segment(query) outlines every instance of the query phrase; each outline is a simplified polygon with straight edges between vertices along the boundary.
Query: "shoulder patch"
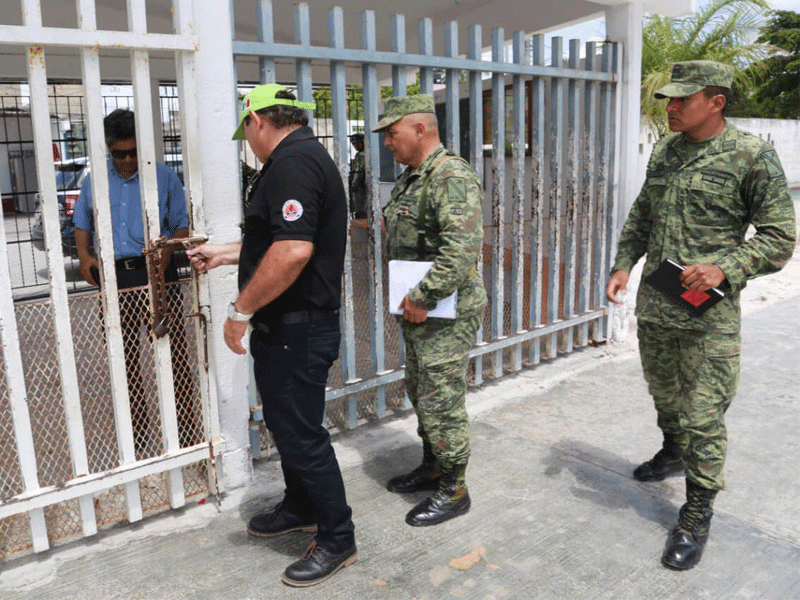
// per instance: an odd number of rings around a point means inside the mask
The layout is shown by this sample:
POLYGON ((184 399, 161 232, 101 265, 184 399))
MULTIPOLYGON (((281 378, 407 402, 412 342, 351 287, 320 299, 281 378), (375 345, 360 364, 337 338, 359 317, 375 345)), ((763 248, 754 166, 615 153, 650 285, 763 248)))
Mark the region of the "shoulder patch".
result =
POLYGON ((785 176, 776 152, 772 149, 761 151, 760 158, 764 159, 768 173, 771 179, 778 179, 785 176))
POLYGON ((296 221, 302 217, 303 211, 303 206, 298 200, 290 199, 283 204, 282 211, 283 219, 288 222, 296 221))
POLYGON ((467 199, 466 180, 462 177, 450 177, 445 181, 447 182, 448 200, 452 203, 464 203, 467 199))
POLYGON ((729 151, 735 150, 737 146, 736 140, 727 140, 722 143, 722 150, 726 152, 729 151))

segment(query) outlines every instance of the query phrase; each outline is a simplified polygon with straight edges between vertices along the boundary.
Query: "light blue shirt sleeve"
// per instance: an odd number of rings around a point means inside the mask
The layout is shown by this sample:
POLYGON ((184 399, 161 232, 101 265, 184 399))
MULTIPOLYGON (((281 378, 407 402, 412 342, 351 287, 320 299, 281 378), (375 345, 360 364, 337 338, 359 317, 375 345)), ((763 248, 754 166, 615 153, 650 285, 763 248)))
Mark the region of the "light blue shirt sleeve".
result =
POLYGON ((82 183, 81 189, 77 198, 73 213, 73 222, 74 226, 83 230, 92 232, 94 230, 93 223, 92 200, 91 179, 91 175, 87 175, 82 183))
POLYGON ((157 165, 158 173, 159 205, 159 212, 161 219, 161 235, 168 237, 172 237, 178 229, 188 227, 184 189, 178 177, 170 168, 163 165, 157 165))
MULTIPOLYGON (((139 175, 138 173, 127 179, 123 179, 113 166, 113 162, 109 158, 107 165, 109 176, 109 194, 115 256, 118 259, 140 256, 144 247, 144 236, 139 175)), ((156 169, 158 192, 159 214, 161 226, 160 236, 172 237, 177 230, 188 226, 184 189, 179 178, 168 166, 157 164, 156 169)), ((74 226, 95 233, 92 201, 91 176, 86 176, 77 200, 73 216, 74 226)))

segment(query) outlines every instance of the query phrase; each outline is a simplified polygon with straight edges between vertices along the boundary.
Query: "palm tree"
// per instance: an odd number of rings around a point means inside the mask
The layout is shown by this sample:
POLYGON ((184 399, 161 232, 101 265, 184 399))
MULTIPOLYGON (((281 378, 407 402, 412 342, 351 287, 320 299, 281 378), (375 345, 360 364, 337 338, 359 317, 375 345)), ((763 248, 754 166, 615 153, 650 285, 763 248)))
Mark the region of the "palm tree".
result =
POLYGON ((654 100, 653 93, 668 83, 673 63, 692 60, 711 60, 733 65, 737 67, 735 78, 738 85, 750 85, 749 75, 744 69, 767 55, 771 46, 754 43, 760 28, 766 24, 769 7, 765 0, 714 0, 689 17, 669 18, 653 15, 646 15, 643 31, 642 86, 642 114, 650 128, 661 138, 668 130, 665 116, 664 101, 654 100))

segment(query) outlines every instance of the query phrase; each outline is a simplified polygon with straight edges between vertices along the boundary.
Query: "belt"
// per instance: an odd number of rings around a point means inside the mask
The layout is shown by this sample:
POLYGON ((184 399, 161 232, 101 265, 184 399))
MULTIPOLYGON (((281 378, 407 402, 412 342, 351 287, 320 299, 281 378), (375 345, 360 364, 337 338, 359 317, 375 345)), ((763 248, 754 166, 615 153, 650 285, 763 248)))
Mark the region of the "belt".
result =
POLYGON ((269 324, 261 322, 252 322, 253 327, 257 330, 263 333, 270 333, 275 331, 280 325, 290 325, 323 319, 334 315, 338 315, 339 310, 307 309, 309 310, 294 311, 281 315, 269 324))
POLYGON ((146 258, 143 256, 136 256, 127 258, 121 259, 115 261, 115 266, 117 270, 131 271, 146 268, 146 258))

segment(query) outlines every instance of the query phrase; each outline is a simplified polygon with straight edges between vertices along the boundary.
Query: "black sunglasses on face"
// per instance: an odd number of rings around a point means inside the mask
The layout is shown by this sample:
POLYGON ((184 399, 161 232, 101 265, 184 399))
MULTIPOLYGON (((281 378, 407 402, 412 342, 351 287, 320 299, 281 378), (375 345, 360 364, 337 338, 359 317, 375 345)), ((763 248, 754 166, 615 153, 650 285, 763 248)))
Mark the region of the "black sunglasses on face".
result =
POLYGON ((111 150, 110 153, 114 159, 123 159, 127 156, 133 158, 137 158, 137 147, 129 150, 111 150))

